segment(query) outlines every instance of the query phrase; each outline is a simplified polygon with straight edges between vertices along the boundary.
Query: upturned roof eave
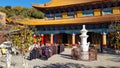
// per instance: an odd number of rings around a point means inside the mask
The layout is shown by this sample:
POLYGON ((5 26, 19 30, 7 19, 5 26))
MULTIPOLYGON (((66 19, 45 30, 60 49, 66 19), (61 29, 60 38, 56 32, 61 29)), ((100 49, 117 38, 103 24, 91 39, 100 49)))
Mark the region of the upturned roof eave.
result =
POLYGON ((95 1, 91 1, 87 2, 75 3, 68 4, 58 5, 51 5, 47 4, 49 5, 41 4, 32 4, 32 7, 39 9, 46 9, 59 7, 71 6, 76 5, 80 5, 89 4, 93 4, 103 2, 109 2, 107 1, 112 2, 114 1, 111 0, 99 0, 95 1))

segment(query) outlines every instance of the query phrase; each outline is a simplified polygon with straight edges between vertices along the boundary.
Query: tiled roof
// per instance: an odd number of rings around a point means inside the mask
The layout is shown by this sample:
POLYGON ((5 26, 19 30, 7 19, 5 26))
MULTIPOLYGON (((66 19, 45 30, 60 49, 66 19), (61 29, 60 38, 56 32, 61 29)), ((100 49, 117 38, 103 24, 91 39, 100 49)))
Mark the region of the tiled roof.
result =
POLYGON ((80 4, 93 3, 101 2, 110 1, 114 1, 112 0, 51 0, 51 1, 45 4, 32 4, 33 7, 38 8, 46 8, 57 7, 62 6, 73 5, 80 4))

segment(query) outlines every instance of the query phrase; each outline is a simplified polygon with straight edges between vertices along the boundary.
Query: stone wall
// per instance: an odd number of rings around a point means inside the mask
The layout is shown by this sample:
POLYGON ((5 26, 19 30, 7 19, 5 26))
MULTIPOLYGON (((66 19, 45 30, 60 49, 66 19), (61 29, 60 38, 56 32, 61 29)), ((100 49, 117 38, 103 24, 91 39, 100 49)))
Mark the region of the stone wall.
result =
POLYGON ((0 12, 0 25, 1 23, 4 24, 6 23, 6 14, 2 12, 0 12))

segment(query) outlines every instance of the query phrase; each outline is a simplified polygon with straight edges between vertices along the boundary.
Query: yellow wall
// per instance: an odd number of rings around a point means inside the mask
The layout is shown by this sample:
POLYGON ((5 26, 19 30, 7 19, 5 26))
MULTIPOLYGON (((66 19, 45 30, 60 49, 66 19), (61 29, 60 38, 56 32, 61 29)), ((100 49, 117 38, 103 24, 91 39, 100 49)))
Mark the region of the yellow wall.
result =
POLYGON ((82 17, 82 11, 77 11, 77 17, 82 17))
POLYGON ((113 14, 120 14, 120 7, 113 7, 113 14))
POLYGON ((94 9, 94 16, 100 16, 100 9, 94 9))
POLYGON ((67 12, 63 12, 62 14, 62 18, 67 18, 67 12))

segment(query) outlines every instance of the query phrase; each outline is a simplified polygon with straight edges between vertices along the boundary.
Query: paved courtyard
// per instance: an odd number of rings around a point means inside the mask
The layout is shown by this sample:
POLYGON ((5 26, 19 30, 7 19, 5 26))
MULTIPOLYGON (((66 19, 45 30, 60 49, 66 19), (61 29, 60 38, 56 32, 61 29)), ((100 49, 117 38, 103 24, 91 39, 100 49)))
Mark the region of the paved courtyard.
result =
MULTIPOLYGON (((46 61, 38 59, 30 60, 22 60, 22 56, 18 55, 20 56, 12 56, 12 63, 11 68, 24 68, 23 65, 22 61, 23 62, 26 62, 26 68, 33 68, 35 66, 40 66, 42 68, 120 68, 120 55, 106 54, 100 54, 99 52, 97 61, 79 61, 71 59, 71 55, 70 57, 71 52, 71 48, 65 48, 65 51, 60 54, 58 54, 54 55, 47 60, 46 61)), ((4 57, 1 57, 0 60, 0 65, 1 65, 5 68, 6 68, 6 62, 4 57)))

